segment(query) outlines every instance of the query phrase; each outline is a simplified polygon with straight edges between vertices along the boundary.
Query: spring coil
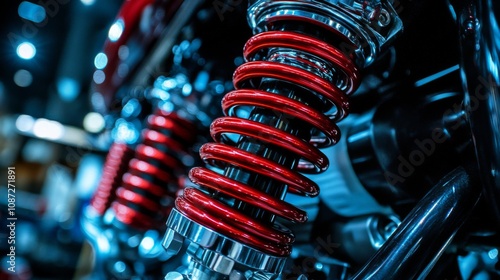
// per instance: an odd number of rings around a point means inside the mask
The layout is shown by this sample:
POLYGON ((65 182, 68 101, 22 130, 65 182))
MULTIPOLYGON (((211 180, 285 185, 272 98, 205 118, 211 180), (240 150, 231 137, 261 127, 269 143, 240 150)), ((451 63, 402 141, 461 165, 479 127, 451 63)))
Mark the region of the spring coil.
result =
POLYGON ((104 214, 114 200, 115 198, 115 192, 122 182, 122 177, 127 170, 129 162, 133 157, 134 153, 133 149, 128 146, 124 143, 114 142, 111 146, 105 161, 102 176, 97 188, 90 202, 90 206, 100 217, 104 214))
POLYGON ((158 228, 162 218, 168 215, 171 207, 161 201, 167 199, 174 200, 179 172, 184 166, 181 160, 181 156, 186 154, 189 147, 194 143, 196 136, 196 127, 189 121, 182 118, 174 112, 166 112, 160 109, 147 118, 147 127, 142 132, 142 143, 135 148, 135 157, 130 161, 127 173, 123 174, 123 185, 116 190, 116 200, 112 205, 117 220, 124 224, 137 229, 143 229, 158 228), (174 187, 175 189, 169 189, 169 185, 174 187))
MULTIPOLYGON (((330 44, 314 37, 295 32, 285 31, 267 31, 254 36, 245 44, 244 55, 247 62, 237 68, 233 76, 234 90, 223 97, 222 106, 225 116, 214 121, 211 126, 211 135, 215 142, 203 145, 200 150, 200 157, 206 162, 217 167, 234 166, 267 177, 287 185, 289 192, 302 195, 313 196, 319 193, 318 186, 306 177, 288 167, 236 147, 235 143, 229 143, 222 135, 227 134, 238 134, 282 149, 296 155, 310 166, 315 166, 313 172, 322 172, 328 168, 328 159, 318 148, 325 147, 336 143, 340 137, 340 131, 335 123, 347 116, 349 109, 347 96, 356 90, 359 85, 359 75, 352 58, 330 44), (274 127, 255 121, 236 117, 235 109, 239 106, 247 106, 271 110, 301 121, 322 132, 327 138, 323 143, 301 138, 274 127), (272 48, 280 48, 297 51, 321 58, 346 77, 343 86, 298 67, 274 61, 253 61, 257 54, 272 48), (268 78, 297 85, 330 102, 337 112, 330 116, 326 113, 294 99, 271 92, 253 88, 248 81, 268 78)), ((238 181, 205 168, 198 167, 190 170, 189 177, 194 183, 210 191, 210 195, 196 188, 185 188, 183 195, 176 198, 176 209, 192 220, 241 243, 273 255, 285 256, 290 254, 294 234, 279 228, 274 222, 271 226, 236 210, 215 198, 214 194, 222 194, 286 219, 296 222, 305 222, 308 216, 305 212, 277 198, 238 181)), ((349 41, 343 35, 337 34, 344 41, 349 41)), ((298 164, 298 170, 305 164, 298 164)))

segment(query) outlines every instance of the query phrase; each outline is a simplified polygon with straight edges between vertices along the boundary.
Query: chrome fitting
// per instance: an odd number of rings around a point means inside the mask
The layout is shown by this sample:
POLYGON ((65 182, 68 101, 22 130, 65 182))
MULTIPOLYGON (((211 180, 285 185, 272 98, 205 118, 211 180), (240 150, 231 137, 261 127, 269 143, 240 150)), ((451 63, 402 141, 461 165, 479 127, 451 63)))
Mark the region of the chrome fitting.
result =
MULTIPOLYGON (((203 275, 213 273, 229 277, 237 266, 237 271, 250 271, 274 275, 281 273, 286 262, 286 258, 269 255, 228 238, 191 220, 179 212, 175 209, 173 209, 166 224, 167 228, 163 242, 163 245, 167 252, 178 252, 179 245, 187 241, 189 244, 186 252, 192 257, 194 263, 203 267, 200 271, 203 275), (208 269, 208 272, 202 269, 208 269)), ((204 279, 206 278, 195 277, 194 269, 191 275, 192 279, 204 279)))
POLYGON ((373 63, 380 52, 384 50, 403 29, 402 21, 390 1, 384 0, 373 0, 369 1, 355 0, 308 0, 288 1, 284 0, 266 1, 260 0, 255 2, 248 8, 248 21, 255 33, 267 31, 274 22, 288 20, 292 17, 305 21, 312 22, 322 27, 344 35, 351 43, 341 44, 340 49, 346 53, 355 55, 358 67, 365 67, 373 63))

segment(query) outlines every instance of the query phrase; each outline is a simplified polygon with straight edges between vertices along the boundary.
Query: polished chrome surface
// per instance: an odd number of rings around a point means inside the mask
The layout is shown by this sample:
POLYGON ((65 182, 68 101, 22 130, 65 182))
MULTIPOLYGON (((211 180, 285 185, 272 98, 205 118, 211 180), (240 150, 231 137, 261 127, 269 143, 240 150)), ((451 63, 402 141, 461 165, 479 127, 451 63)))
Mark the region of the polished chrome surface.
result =
POLYGON ((391 4, 387 1, 333 1, 311 0, 289 1, 277 0, 279 1, 257 1, 249 7, 248 18, 249 23, 255 32, 261 32, 267 30, 269 24, 275 21, 292 17, 302 18, 306 20, 311 21, 342 34, 356 46, 354 50, 349 44, 345 44, 344 49, 348 52, 354 52, 357 57, 357 65, 363 67, 370 65, 375 60, 377 56, 395 37, 403 28, 402 22, 391 4))
POLYGON ((180 240, 172 237, 177 234, 186 238, 192 244, 187 248, 190 255, 212 270, 228 276, 236 262, 251 269, 262 270, 271 273, 277 273, 281 271, 287 258, 273 256, 266 254, 221 235, 189 219, 180 213, 175 209, 173 209, 167 222, 167 228, 163 244, 167 251, 176 251, 180 240))
POLYGON ((374 215, 369 215, 355 218, 345 224, 334 227, 334 234, 340 238, 340 243, 348 256, 358 264, 362 264, 369 260, 394 232, 401 222, 396 216, 374 215), (363 251, 359 249, 363 247, 363 251))
POLYGON ((363 268, 352 279, 413 279, 417 277, 425 277, 430 271, 449 244, 460 227, 471 213, 480 197, 480 187, 463 168, 457 168, 441 180, 417 205, 407 216, 393 234, 363 268))

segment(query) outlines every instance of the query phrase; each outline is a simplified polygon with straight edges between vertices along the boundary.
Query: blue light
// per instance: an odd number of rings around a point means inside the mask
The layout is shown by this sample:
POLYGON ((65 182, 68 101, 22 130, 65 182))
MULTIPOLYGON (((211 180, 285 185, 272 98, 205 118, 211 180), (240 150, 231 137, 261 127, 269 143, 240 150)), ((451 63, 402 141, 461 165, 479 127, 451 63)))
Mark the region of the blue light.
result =
POLYGON ((415 82, 415 87, 419 87, 438 79, 451 73, 457 70, 459 70, 459 65, 456 65, 451 67, 436 73, 415 82))
POLYGON ((101 52, 97 54, 94 60, 94 64, 97 69, 104 69, 106 66, 108 62, 108 58, 107 58, 106 54, 105 54, 101 52))
POLYGON ((202 92, 202 91, 206 90, 209 80, 209 73, 206 71, 201 71, 197 76, 194 83, 194 87, 196 91, 202 92))
POLYGON ((125 271, 126 269, 127 268, 125 263, 121 261, 119 261, 114 264, 114 270, 118 272, 119 273, 121 273, 125 271))
POLYGON ((498 249, 494 248, 495 249, 490 250, 488 253, 489 258, 492 259, 496 259, 498 257, 498 253, 499 253, 498 249))
POLYGON ((87 199, 91 198, 96 188, 101 176, 103 163, 101 157, 92 153, 88 153, 83 155, 79 162, 78 169, 74 183, 79 198, 87 199))
POLYGON ((140 136, 140 132, 133 124, 128 122, 125 119, 121 118, 117 120, 115 124, 115 128, 112 130, 112 134, 113 138, 117 141, 121 141, 129 144, 133 144, 136 143, 140 136))
POLYGON ((32 75, 29 71, 22 69, 20 70, 18 70, 14 75, 14 81, 17 86, 22 87, 26 87, 30 86, 33 80, 33 76, 32 75))
POLYGON ((141 111, 142 108, 140 103, 137 99, 133 98, 132 98, 123 106, 122 111, 122 117, 126 118, 137 117, 137 116, 141 111))
POLYGON ((28 115, 20 115, 16 120, 15 124, 17 129, 22 132, 30 132, 33 128, 35 122, 34 118, 28 115))
POLYGON ((108 38, 113 42, 114 42, 118 41, 122 34, 124 30, 124 24, 123 20, 120 19, 113 23, 109 30, 108 34, 108 38))
POLYGON ((34 45, 32 43, 28 42, 22 42, 24 43, 19 44, 16 50, 17 55, 21 58, 27 60, 29 60, 33 58, 36 54, 36 49, 34 45))
POLYGON ((191 94, 192 90, 192 85, 188 83, 186 84, 182 87, 182 94, 185 96, 187 96, 191 94))
POLYGON ((101 70, 96 70, 93 75, 93 79, 96 84, 101 84, 105 81, 106 77, 105 73, 101 70))
POLYGON ((40 23, 44 21, 46 17, 46 13, 44 8, 42 6, 32 3, 26 1, 22 1, 18 7, 18 13, 21 18, 37 23, 40 23))
POLYGON ((82 3, 86 6, 90 6, 94 4, 95 2, 95 0, 81 0, 82 3))
POLYGON ((149 250, 153 249, 155 242, 152 237, 147 236, 146 238, 145 236, 141 242, 141 249, 145 250, 146 251, 151 251, 149 250))
POLYGON ((68 102, 75 100, 78 95, 80 91, 80 85, 78 81, 74 79, 66 77, 65 77, 58 79, 58 80, 56 85, 58 93, 61 99, 68 102))
POLYGON ((177 85, 177 83, 175 79, 171 78, 167 79, 162 83, 162 85, 163 89, 165 90, 169 90, 175 88, 177 85))

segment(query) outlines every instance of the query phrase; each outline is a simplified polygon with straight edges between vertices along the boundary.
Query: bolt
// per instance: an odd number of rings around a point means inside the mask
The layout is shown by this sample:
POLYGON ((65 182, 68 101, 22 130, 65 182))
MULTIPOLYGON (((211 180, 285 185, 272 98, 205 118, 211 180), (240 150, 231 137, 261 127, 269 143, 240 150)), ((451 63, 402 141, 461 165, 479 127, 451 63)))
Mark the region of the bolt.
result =
POLYGON ((388 11, 384 9, 382 9, 379 16, 378 17, 378 25, 381 27, 385 27, 389 25, 391 21, 391 17, 388 11))
POLYGON ((398 219, 394 216, 387 216, 389 217, 384 217, 379 220, 380 226, 379 224, 378 230, 380 234, 383 238, 384 242, 395 232, 398 227, 400 223, 399 219, 398 219))
POLYGON ((382 234, 386 240, 395 232, 398 227, 398 223, 393 221, 394 222, 391 222, 387 225, 384 227, 383 234, 382 234))
POLYGON ((163 239, 162 244, 165 249, 169 255, 174 255, 178 254, 181 249, 183 245, 184 240, 183 236, 171 229, 167 229, 167 230, 163 239))

